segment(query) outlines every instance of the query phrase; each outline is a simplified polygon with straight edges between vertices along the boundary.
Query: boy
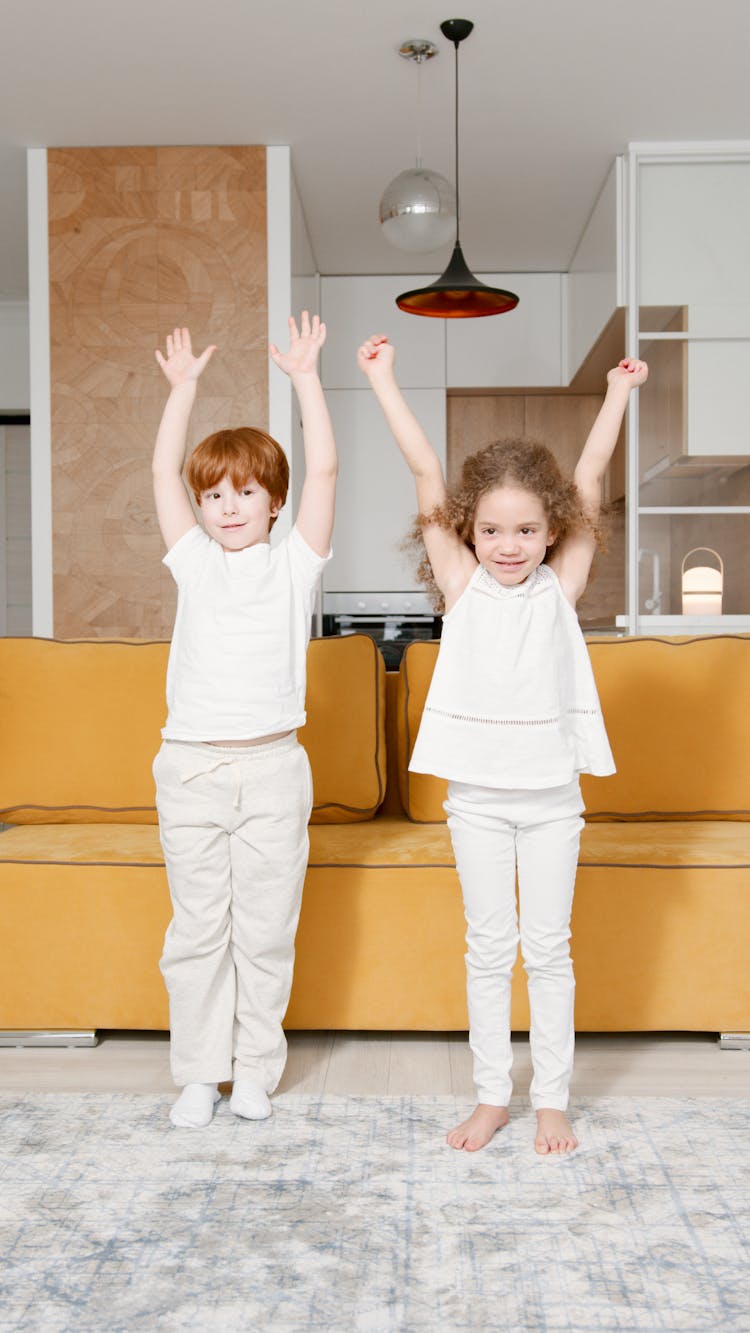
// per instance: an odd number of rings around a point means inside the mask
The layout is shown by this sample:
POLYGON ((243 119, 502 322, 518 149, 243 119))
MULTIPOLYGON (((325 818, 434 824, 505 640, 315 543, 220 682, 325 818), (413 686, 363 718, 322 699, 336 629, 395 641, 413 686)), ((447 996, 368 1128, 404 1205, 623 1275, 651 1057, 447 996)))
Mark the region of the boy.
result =
POLYGON ((288 537, 272 549, 268 534, 286 498, 290 470, 280 445, 264 432, 250 428, 219 431, 199 444, 189 460, 186 477, 201 511, 203 526, 197 524, 182 477, 190 417, 199 379, 216 348, 194 357, 188 329, 175 329, 157 359, 171 387, 154 447, 153 480, 158 521, 168 551, 164 561, 178 585, 178 603, 167 676, 168 715, 154 769, 160 830, 174 914, 166 934, 161 967, 170 997, 171 1073, 182 1091, 169 1116, 175 1126, 197 1128, 209 1124, 219 1095, 217 1083, 233 1080, 231 1110, 246 1119, 263 1119, 272 1113, 269 1098, 283 1071, 287 1049, 282 1024, 291 986, 295 937, 308 852, 307 826, 313 800, 308 758, 296 738, 296 728, 304 723, 305 665, 315 591, 330 551, 337 469, 333 432, 316 367, 326 327, 303 311, 299 329, 291 317, 289 351, 270 346, 271 359, 292 379, 302 413, 306 473, 296 522, 288 537))

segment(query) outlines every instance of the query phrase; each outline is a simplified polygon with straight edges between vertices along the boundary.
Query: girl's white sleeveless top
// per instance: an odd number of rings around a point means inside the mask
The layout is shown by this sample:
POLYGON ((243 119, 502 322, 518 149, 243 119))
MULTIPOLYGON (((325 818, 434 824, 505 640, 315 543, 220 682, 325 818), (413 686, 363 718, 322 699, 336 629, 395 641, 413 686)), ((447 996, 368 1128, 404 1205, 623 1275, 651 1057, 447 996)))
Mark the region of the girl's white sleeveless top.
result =
POLYGON ((615 771, 588 652, 577 618, 553 570, 543 563, 520 585, 506 589, 480 565, 456 603, 444 617, 441 644, 409 770, 486 787, 535 789, 564 785, 582 772, 605 776, 615 771))

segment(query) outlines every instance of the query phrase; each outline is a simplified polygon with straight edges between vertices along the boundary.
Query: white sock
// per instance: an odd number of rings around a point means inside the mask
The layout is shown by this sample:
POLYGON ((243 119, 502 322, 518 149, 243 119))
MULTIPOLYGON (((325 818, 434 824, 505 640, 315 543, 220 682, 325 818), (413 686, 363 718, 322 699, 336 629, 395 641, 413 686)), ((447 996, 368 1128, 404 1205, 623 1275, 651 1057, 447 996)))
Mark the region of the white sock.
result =
POLYGON ((260 1084, 255 1079, 244 1077, 235 1080, 230 1101, 230 1108, 235 1115, 252 1120, 261 1120, 269 1117, 272 1113, 271 1103, 266 1093, 260 1084))
POLYGON ((198 1128, 208 1126, 213 1116, 215 1103, 221 1099, 216 1084, 191 1083, 186 1085, 170 1111, 170 1120, 175 1127, 198 1128))

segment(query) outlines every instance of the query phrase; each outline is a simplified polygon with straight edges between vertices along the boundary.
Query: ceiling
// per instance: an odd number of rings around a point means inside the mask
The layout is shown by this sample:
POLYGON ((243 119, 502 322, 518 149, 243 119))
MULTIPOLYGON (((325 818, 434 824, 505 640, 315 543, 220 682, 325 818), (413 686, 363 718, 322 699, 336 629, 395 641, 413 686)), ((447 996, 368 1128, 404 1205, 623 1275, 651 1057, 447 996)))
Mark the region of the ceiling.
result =
POLYGON ((319 270, 326 273, 439 272, 448 255, 408 256, 385 243, 377 219, 379 196, 395 174, 415 163, 418 70, 396 53, 403 39, 422 36, 438 42, 441 53, 421 70, 423 165, 453 177, 453 47, 439 34, 440 19, 457 16, 473 18, 476 29, 460 50, 462 243, 475 272, 565 271, 613 159, 632 140, 750 139, 749 0, 629 0, 628 5, 607 0, 475 0, 458 13, 431 0, 274 0, 126 0, 2 0, 0 7, 0 299, 22 299, 26 292, 24 147, 215 143, 288 144, 319 270))

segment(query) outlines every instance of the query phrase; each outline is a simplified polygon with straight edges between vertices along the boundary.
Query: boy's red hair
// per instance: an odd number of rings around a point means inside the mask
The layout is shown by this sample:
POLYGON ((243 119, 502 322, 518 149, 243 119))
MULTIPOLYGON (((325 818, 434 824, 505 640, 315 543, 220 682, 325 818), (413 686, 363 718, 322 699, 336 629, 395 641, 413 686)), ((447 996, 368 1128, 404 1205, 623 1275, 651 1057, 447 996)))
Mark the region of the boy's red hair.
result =
POLYGON ((257 428, 242 427, 220 430, 207 437, 196 447, 187 464, 186 477, 199 505, 203 493, 218 484, 227 475, 237 491, 251 478, 266 490, 278 507, 282 507, 286 499, 289 481, 289 464, 282 448, 269 434, 257 428))

